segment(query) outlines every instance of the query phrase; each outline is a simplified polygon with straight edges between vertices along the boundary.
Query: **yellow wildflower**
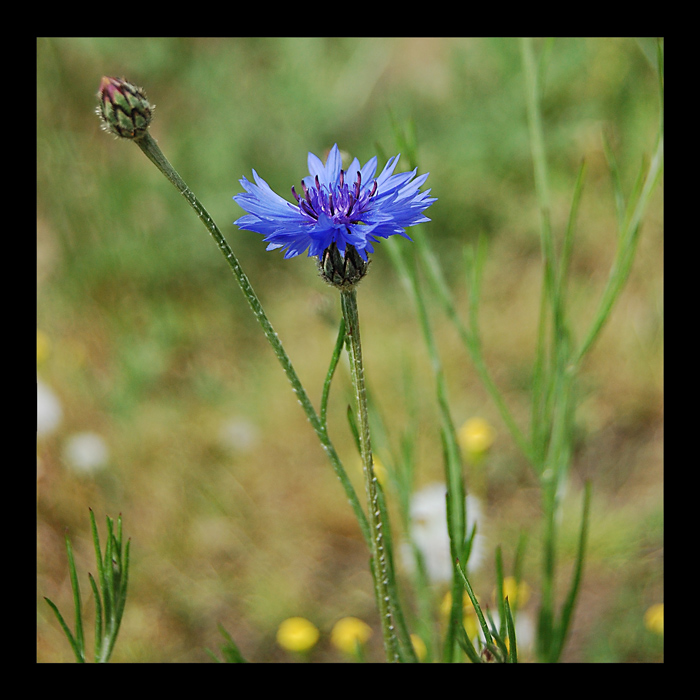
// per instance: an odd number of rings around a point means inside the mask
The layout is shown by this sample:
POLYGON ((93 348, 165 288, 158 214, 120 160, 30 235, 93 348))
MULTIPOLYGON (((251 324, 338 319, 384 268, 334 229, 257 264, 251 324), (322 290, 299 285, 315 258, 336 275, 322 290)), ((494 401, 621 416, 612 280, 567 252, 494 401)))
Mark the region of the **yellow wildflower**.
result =
POLYGON ((649 607, 645 613, 644 618, 645 627, 649 630, 659 635, 664 635, 664 603, 659 603, 649 607))
MULTIPOLYGON (((465 593, 463 597, 463 624, 466 632, 470 639, 475 639, 480 629, 480 624, 475 610, 469 596, 465 593)), ((445 619, 450 615, 452 604, 452 596, 449 590, 445 595, 440 606, 440 611, 445 619)))
POLYGON ((49 354, 50 348, 50 342, 48 337, 45 333, 38 329, 37 330, 37 365, 41 365, 45 361, 49 354))
POLYGON ((363 621, 355 617, 345 617, 336 622, 331 633, 331 643, 338 649, 346 653, 354 655, 358 647, 362 647, 369 639, 372 635, 372 629, 363 621))
MULTIPOLYGON (((504 577, 503 586, 504 598, 508 597, 509 602, 511 609, 522 608, 530 598, 531 590, 530 586, 524 581, 517 582, 515 578, 511 576, 504 577)), ((495 591, 494 596, 495 599, 495 591)))
POLYGON ((280 625, 278 629, 276 638, 279 645, 288 651, 299 652, 305 652, 310 650, 317 642, 319 638, 319 631, 313 623, 302 617, 292 617, 283 621, 280 625))
POLYGON ((410 637, 414 650, 418 659, 422 662, 426 659, 427 655, 427 648, 425 643, 421 637, 416 634, 411 634, 410 637))
POLYGON ((376 478, 382 487, 386 487, 387 483, 387 472, 386 468, 382 462, 379 458, 373 455, 373 466, 376 478))
POLYGON ((466 421, 458 431, 458 439, 465 457, 478 457, 484 454, 492 445, 495 439, 496 435, 495 429, 484 419, 479 417, 474 417, 466 421))

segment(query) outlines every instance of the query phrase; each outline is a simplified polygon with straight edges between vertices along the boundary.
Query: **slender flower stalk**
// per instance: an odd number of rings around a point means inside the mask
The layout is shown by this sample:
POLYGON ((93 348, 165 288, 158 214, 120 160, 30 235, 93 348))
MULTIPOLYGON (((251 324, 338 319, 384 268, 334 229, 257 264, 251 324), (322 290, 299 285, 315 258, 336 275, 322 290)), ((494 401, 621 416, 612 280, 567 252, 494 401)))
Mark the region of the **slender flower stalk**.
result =
POLYGON ((370 546, 374 568, 375 591, 382 629, 385 653, 389 662, 399 661, 398 643, 396 637, 390 590, 391 573, 384 542, 384 526, 379 502, 378 485, 373 463, 365 382, 360 338, 359 319, 355 289, 341 291, 341 302, 349 345, 351 376, 357 404, 356 408, 365 488, 368 506, 368 516, 371 538, 370 546))
POLYGON ((341 291, 341 301, 356 405, 358 429, 367 503, 373 574, 386 656, 389 661, 412 660, 416 658, 405 627, 393 574, 388 526, 384 519, 378 483, 373 464, 356 295, 356 286, 367 272, 370 262, 367 254, 374 252, 373 243, 396 234, 408 238, 404 228, 429 220, 423 213, 436 199, 428 197, 430 190, 420 191, 428 175, 416 176, 417 171, 393 174, 400 156, 392 157, 376 179, 377 158, 373 157, 362 167, 356 158, 346 170, 342 169, 340 150, 336 143, 330 151, 325 164, 313 153, 308 154, 309 175, 301 180, 301 194, 292 186, 295 205, 274 193, 266 182, 253 170, 254 184, 243 177, 240 182, 245 192, 234 196, 235 201, 248 213, 234 222, 241 228, 263 234, 268 250, 283 249, 288 259, 308 251, 308 257, 317 257, 321 278, 341 291))

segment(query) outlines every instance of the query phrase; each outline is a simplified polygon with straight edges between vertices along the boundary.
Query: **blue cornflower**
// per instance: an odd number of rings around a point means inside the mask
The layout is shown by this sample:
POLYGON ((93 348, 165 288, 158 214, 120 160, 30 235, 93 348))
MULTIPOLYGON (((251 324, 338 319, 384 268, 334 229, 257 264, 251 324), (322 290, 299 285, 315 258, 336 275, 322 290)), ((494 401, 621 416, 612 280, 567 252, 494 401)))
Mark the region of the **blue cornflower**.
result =
POLYGON ((344 257, 347 244, 355 249, 363 261, 367 263, 367 253, 374 253, 373 243, 395 234, 408 238, 404 228, 430 220, 422 213, 437 199, 428 197, 430 190, 419 192, 429 174, 416 177, 416 171, 393 174, 399 155, 390 159, 379 176, 375 178, 377 163, 376 155, 361 167, 356 157, 346 171, 341 169, 341 157, 337 144, 330 151, 325 165, 312 153, 308 154, 309 175, 302 179, 300 194, 292 187, 296 205, 275 194, 267 183, 253 169, 254 185, 244 177, 239 181, 246 192, 232 197, 248 214, 234 222, 239 228, 263 234, 268 250, 285 249, 285 259, 300 255, 308 249, 308 256, 322 257, 328 249, 336 249, 344 257))

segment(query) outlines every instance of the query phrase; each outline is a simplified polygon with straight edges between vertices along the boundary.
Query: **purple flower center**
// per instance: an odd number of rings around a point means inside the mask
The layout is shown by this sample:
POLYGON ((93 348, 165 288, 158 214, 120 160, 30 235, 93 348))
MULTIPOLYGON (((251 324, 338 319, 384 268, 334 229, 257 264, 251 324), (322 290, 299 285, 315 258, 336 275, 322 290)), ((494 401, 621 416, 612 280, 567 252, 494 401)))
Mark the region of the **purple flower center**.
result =
POLYGON ((361 217, 368 205, 370 198, 376 193, 377 185, 376 179, 371 189, 362 189, 361 174, 358 170, 356 181, 351 187, 345 181, 345 172, 341 170, 337 184, 331 188, 320 184, 318 176, 315 177, 315 187, 308 188, 302 180, 303 198, 298 194, 292 185, 292 193, 299 205, 300 211, 307 217, 314 221, 318 221, 320 213, 324 214, 335 222, 341 224, 356 224, 362 222, 361 217))

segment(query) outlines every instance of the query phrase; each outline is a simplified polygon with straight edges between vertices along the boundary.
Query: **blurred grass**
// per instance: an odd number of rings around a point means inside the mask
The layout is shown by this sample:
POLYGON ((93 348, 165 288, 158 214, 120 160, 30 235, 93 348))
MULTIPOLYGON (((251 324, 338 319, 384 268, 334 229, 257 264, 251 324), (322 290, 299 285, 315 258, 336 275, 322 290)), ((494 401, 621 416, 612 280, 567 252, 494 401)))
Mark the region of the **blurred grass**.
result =
MULTIPOLYGON (((38 442, 38 660, 71 661, 71 651, 41 597, 48 594, 62 609, 71 596, 62 538, 69 527, 79 571, 92 570, 88 505, 101 517, 121 513, 132 547, 130 594, 113 661, 207 661, 206 647, 219 649, 219 621, 251 661, 287 660, 273 640, 278 623, 287 616, 306 615, 325 633, 312 659, 335 660, 326 639, 335 619, 353 614, 372 623, 381 659, 366 552, 349 506, 275 359, 218 252, 192 210, 136 148, 104 135, 93 112, 101 75, 120 75, 143 87, 156 107, 152 135, 204 204, 236 251, 311 396, 318 402, 337 327, 338 301, 306 257, 288 261, 265 251, 258 236, 230 225, 242 212, 231 199, 253 167, 282 196, 306 173, 306 152, 322 153, 335 143, 364 162, 378 150, 395 153, 390 116, 416 121, 420 167, 438 199, 426 230, 466 308, 461 251, 481 233, 489 238, 481 318, 487 361, 519 418, 526 411, 540 291, 538 225, 518 43, 511 39, 313 39, 40 38, 37 43, 37 326, 49 342, 37 374, 59 396, 64 412, 59 428, 38 442), (110 446, 109 466, 91 476, 73 472, 61 449, 72 432, 97 431, 110 446)), ((581 437, 573 468, 572 507, 563 526, 564 554, 573 556, 581 480, 594 479, 590 559, 565 661, 656 661, 663 649, 641 623, 646 607, 663 599, 662 572, 662 292, 663 190, 652 200, 629 283, 585 368, 586 398, 576 418, 581 437)), ((614 251, 615 209, 600 133, 609 133, 628 193, 642 158, 651 155, 659 106, 650 39, 559 39, 553 44, 544 85, 543 113, 555 232, 564 230, 580 160, 588 164, 572 265, 570 300, 583 333, 597 305, 614 251)), ((410 417, 405 378, 408 373, 420 428, 417 435, 418 483, 441 479, 441 451, 431 375, 413 311, 380 244, 359 296, 367 379, 396 438, 410 417)), ((507 566, 520 530, 539 526, 534 483, 481 387, 455 334, 435 310, 435 323, 456 420, 482 415, 496 426, 499 436, 487 463, 486 534, 491 548, 502 543, 507 566)), ((356 460, 344 416, 350 377, 340 371, 331 393, 330 431, 351 472, 356 460)), ((536 545, 531 543, 523 575, 537 584, 536 545)), ((495 581, 492 564, 475 583, 490 591, 495 581)))

